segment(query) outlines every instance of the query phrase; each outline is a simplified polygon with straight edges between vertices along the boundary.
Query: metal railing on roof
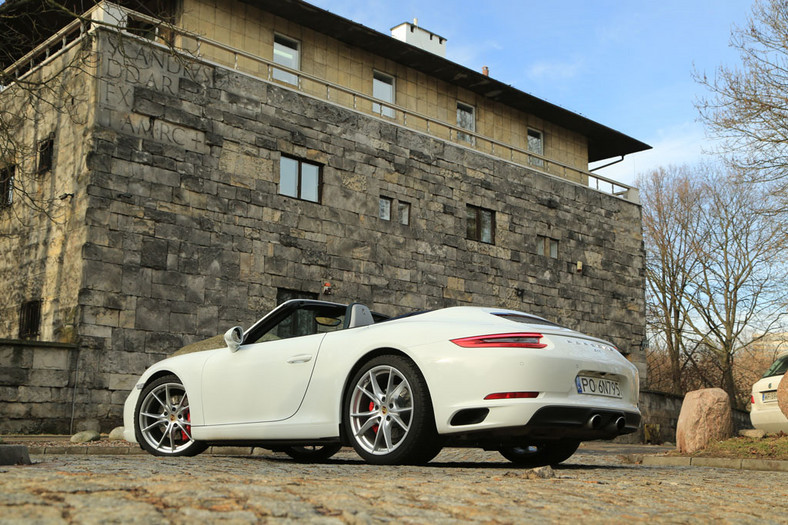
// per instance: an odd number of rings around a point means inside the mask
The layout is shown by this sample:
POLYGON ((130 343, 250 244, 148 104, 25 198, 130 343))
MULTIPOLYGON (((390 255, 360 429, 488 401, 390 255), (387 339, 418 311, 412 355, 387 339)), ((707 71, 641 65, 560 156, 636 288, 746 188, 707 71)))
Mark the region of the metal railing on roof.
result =
POLYGON ((144 24, 150 28, 144 38, 162 46, 160 35, 165 30, 168 36, 168 51, 180 52, 209 64, 230 68, 241 73, 294 90, 306 95, 317 98, 373 116, 474 150, 540 172, 639 204, 638 190, 630 186, 550 158, 454 125, 406 107, 378 99, 366 94, 302 71, 293 69, 270 60, 171 25, 159 20, 105 1, 95 6, 79 19, 71 23, 4 71, 6 78, 22 78, 33 69, 45 63, 72 46, 86 34, 87 21, 94 25, 120 29, 132 36, 140 37, 125 30, 131 23, 144 24))

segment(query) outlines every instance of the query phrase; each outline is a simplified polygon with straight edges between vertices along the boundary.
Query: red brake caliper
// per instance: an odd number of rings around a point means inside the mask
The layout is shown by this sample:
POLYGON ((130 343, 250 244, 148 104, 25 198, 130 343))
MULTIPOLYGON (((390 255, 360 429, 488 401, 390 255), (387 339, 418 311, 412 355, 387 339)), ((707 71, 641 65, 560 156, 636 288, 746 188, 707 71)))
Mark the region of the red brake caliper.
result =
MULTIPOLYGON (((185 428, 186 431, 181 430, 182 438, 185 442, 190 440, 189 434, 188 436, 187 432, 190 433, 191 429, 190 425, 186 425, 185 428)), ((190 412, 186 412, 186 418, 189 423, 190 421, 190 412)))
MULTIPOLYGON (((369 410, 370 412, 374 410, 375 406, 374 402, 372 401, 370 401, 369 406, 369 410)), ((374 433, 377 433, 379 426, 377 425, 373 425, 372 429, 374 433)))

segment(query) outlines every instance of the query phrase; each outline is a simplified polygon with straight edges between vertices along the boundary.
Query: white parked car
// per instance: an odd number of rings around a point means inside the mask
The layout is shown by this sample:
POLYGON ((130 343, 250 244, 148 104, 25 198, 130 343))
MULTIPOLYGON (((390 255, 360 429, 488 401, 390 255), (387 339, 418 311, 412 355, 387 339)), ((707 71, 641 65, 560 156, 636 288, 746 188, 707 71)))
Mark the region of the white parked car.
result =
POLYGON ((750 419, 755 428, 771 433, 784 432, 788 433, 788 420, 779 407, 777 399, 777 389, 786 372, 788 372, 788 352, 778 358, 752 387, 750 419))
POLYGON ((360 304, 346 305, 314 300, 291 300, 277 307, 245 332, 238 326, 225 333, 226 347, 167 358, 144 372, 125 403, 125 439, 138 442, 149 453, 161 456, 194 456, 210 445, 248 445, 283 451, 302 461, 326 460, 344 445, 351 445, 366 462, 378 464, 425 463, 434 457, 443 446, 479 447, 497 451, 513 462, 528 466, 555 464, 570 458, 583 440, 608 439, 637 430, 641 418, 637 405, 639 388, 637 370, 610 344, 521 312, 497 308, 455 307, 388 319, 360 304))

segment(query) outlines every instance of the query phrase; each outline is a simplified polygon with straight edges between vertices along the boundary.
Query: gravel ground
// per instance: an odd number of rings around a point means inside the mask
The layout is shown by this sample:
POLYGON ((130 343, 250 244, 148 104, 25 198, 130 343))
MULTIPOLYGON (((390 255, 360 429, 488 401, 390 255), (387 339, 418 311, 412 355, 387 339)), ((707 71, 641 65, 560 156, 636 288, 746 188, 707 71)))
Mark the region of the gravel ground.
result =
POLYGON ((617 454, 615 449, 582 449, 560 468, 529 470, 515 468, 496 453, 462 449, 446 449, 426 467, 379 467, 363 464, 352 450, 344 449, 327 464, 301 465, 274 453, 248 457, 204 456, 180 459, 165 459, 148 456, 33 456, 33 466, 0 467, 0 523, 188 523, 199 522, 243 523, 307 521, 317 523, 444 523, 467 522, 501 523, 582 521, 588 523, 629 521, 667 523, 785 523, 788 512, 788 484, 783 473, 687 467, 645 467, 624 462, 628 455, 617 454))

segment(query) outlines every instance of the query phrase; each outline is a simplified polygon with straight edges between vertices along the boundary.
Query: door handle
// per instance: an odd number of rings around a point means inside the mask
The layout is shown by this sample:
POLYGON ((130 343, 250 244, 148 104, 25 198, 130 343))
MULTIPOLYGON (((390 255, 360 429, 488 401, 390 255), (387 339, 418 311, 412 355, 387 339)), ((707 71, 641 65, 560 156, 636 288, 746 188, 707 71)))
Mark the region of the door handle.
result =
POLYGON ((313 356, 308 354, 299 354, 301 355, 297 355, 293 356, 287 360, 287 363, 291 364, 304 363, 311 361, 311 360, 313 356))

